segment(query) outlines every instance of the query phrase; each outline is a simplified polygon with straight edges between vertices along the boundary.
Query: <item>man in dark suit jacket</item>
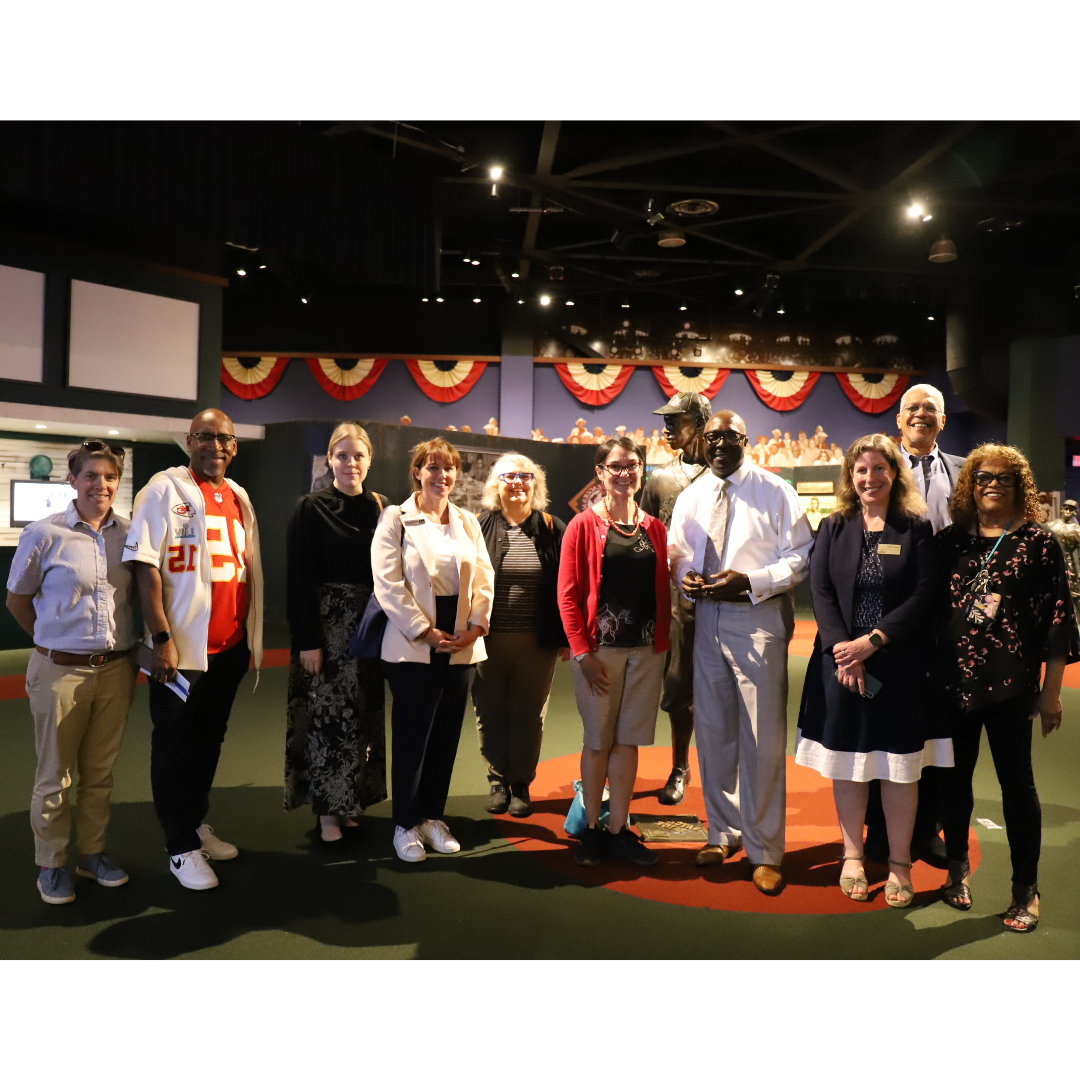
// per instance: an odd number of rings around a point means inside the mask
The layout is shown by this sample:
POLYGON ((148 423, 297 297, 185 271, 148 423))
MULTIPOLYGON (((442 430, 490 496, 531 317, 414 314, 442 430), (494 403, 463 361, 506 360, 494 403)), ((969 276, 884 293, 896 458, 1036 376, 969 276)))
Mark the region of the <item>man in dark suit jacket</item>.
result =
MULTIPOLYGON (((909 388, 902 397, 896 420, 901 437, 901 447, 912 469, 918 490, 928 504, 927 519, 932 523, 935 533, 951 523, 948 506, 964 457, 944 453, 937 446, 937 438, 946 421, 944 398, 941 392, 930 384, 918 384, 909 388)), ((920 799, 912 839, 912 859, 921 859, 941 869, 947 866, 943 842, 938 834, 938 816, 935 769, 928 769, 919 783, 920 799)), ((867 813, 867 855, 875 858, 889 851, 878 785, 872 782, 867 813)))

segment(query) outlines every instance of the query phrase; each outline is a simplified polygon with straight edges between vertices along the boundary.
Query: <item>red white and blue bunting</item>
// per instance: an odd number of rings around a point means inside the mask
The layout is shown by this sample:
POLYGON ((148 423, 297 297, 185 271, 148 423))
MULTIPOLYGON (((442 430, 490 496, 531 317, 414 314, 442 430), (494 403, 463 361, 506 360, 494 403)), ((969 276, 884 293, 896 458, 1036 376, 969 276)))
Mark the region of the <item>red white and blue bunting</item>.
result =
POLYGON ((771 409, 778 411, 791 411, 804 403, 819 378, 819 372, 788 370, 773 371, 769 370, 746 370, 745 374, 761 401, 771 409))
POLYGON ((662 390, 669 398, 680 392, 692 392, 701 394, 711 401, 723 385, 729 373, 729 369, 722 369, 681 365, 664 365, 651 368, 662 390))
POLYGON ((221 366, 221 382, 231 393, 245 400, 251 400, 263 397, 270 393, 280 380, 290 362, 288 357, 263 356, 265 357, 222 357, 221 366))
POLYGON ((634 365, 623 365, 616 363, 571 362, 554 364, 555 370, 566 388, 582 403, 591 406, 601 406, 610 402, 621 393, 634 370, 634 365))
POLYGON ((882 413, 894 405, 904 392, 910 380, 910 376, 893 373, 878 374, 846 373, 838 373, 837 378, 843 391, 855 406, 863 412, 874 414, 882 413))
POLYGON ((445 403, 459 400, 471 390, 486 367, 486 362, 464 359, 428 360, 407 359, 405 363, 418 386, 432 400, 445 403))
POLYGON ((326 392, 339 401, 352 401, 366 394, 376 382, 387 364, 386 359, 326 358, 307 358, 306 362, 315 378, 326 392))

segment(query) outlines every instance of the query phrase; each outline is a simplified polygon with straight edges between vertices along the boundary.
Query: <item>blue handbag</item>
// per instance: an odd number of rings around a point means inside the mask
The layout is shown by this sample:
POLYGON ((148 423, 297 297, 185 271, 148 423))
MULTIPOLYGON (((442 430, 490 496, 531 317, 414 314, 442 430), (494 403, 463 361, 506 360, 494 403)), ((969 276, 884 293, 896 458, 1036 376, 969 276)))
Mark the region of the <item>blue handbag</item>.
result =
MULTIPOLYGON (((587 817, 583 799, 582 786, 581 780, 574 780, 573 785, 575 794, 564 823, 564 832, 573 839, 579 839, 587 827, 587 817)), ((606 828, 610 818, 608 791, 606 787, 602 801, 599 822, 600 826, 606 828)), ((625 825, 630 826, 629 814, 625 825)))
POLYGON ((353 658, 375 660, 380 659, 383 636, 388 624, 388 618, 378 601, 374 591, 369 598, 359 623, 349 642, 348 651, 353 658))

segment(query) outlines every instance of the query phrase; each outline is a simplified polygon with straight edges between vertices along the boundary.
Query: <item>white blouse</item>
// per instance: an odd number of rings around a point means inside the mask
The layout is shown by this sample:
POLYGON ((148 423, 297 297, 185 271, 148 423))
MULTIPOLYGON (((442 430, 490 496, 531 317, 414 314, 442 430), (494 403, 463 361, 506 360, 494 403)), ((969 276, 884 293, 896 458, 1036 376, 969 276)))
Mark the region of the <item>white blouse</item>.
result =
POLYGON ((459 576, 451 525, 435 525, 429 521, 426 527, 430 529, 436 558, 435 572, 432 576, 432 588, 435 596, 450 596, 457 595, 459 591, 459 576))

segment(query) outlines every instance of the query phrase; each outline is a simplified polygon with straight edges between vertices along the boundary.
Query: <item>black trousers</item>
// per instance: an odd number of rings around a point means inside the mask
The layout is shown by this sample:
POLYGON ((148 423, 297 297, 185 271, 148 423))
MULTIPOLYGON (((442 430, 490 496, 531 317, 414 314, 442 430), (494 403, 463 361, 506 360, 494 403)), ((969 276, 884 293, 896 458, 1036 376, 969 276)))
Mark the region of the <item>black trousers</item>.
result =
MULTIPOLYGON (((437 654, 432 648, 430 664, 407 662, 383 664, 393 697, 391 720, 392 732, 392 760, 391 773, 392 819, 396 825, 411 829, 425 819, 442 820, 449 791, 464 715, 476 665, 450 665, 450 653, 437 654)), ((447 632, 453 632, 458 596, 440 596, 436 598, 436 627, 447 632)))
POLYGON ((970 820, 974 804, 972 780, 979 754, 981 733, 985 729, 1002 795, 1004 822, 1011 855, 1013 888, 1037 884, 1041 842, 1041 807, 1035 787, 1031 757, 1032 721, 1029 717, 1034 702, 1027 694, 965 713, 956 713, 953 722, 954 769, 943 770, 944 816, 944 836, 949 860, 967 859, 970 820))
POLYGON ((177 855, 199 848, 202 844, 197 832, 209 809, 209 796, 236 691, 249 665, 250 653, 245 640, 229 649, 209 656, 207 672, 182 671, 191 684, 188 700, 184 702, 169 689, 153 680, 149 685, 149 701, 152 726, 150 777, 155 810, 164 831, 169 855, 177 855))

